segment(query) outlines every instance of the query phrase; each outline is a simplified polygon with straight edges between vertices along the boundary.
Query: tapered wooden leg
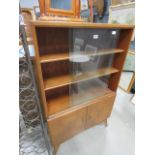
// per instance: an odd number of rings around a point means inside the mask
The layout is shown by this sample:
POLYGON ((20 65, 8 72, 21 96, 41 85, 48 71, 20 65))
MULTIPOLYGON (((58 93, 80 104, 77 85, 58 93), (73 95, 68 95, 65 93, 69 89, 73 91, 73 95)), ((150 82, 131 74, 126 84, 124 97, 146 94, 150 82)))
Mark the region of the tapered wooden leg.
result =
POLYGON ((56 154, 60 145, 54 145, 56 146, 52 146, 54 147, 53 150, 53 155, 57 155, 56 154))
POLYGON ((103 122, 106 127, 108 126, 108 124, 107 120, 107 119, 103 121, 105 122, 103 122))

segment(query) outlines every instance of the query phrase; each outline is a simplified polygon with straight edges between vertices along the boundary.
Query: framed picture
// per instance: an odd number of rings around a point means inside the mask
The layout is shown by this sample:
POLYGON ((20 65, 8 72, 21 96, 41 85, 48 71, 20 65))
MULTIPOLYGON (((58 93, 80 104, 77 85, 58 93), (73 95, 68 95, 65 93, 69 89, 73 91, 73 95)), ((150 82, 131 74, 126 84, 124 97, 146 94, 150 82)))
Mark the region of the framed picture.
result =
POLYGON ((118 24, 134 24, 135 22, 135 3, 133 2, 134 3, 129 3, 121 5, 111 6, 110 5, 109 12, 109 23, 118 24))
POLYGON ((135 2, 135 0, 111 0, 112 6, 125 4, 133 2, 135 2))
POLYGON ((134 84, 135 80, 135 54, 136 53, 132 52, 129 51, 127 56, 126 59, 124 66, 123 72, 122 72, 120 81, 119 86, 120 88, 126 92, 130 93, 131 89, 134 84))
POLYGON ((80 9, 81 11, 89 9, 88 8, 88 0, 81 0, 80 9))

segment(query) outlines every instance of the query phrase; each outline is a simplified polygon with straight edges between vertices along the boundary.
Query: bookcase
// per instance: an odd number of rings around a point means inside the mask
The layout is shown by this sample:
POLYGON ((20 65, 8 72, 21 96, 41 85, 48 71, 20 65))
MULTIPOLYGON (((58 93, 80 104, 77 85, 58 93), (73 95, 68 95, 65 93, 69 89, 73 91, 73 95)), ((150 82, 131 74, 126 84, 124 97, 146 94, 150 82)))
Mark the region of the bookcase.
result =
POLYGON ((60 144, 84 130, 103 122, 107 126, 107 120, 110 116, 113 106, 121 73, 133 32, 134 26, 130 25, 105 24, 83 23, 52 22, 48 21, 31 21, 32 34, 35 50, 35 66, 37 74, 37 78, 40 97, 44 111, 44 115, 48 125, 48 132, 50 136, 51 142, 56 152, 60 144))

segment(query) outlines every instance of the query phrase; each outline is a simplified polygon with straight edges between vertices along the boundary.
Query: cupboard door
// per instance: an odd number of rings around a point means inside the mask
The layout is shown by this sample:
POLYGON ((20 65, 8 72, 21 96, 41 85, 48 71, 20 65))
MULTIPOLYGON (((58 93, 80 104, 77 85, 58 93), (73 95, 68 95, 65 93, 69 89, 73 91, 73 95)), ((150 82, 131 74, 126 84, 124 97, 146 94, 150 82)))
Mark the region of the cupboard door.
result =
POLYGON ((107 95, 102 98, 101 98, 97 101, 92 104, 93 105, 88 106, 87 116, 86 127, 87 128, 91 127, 97 124, 102 122, 108 118, 110 116, 112 109, 115 97, 115 93, 111 93, 107 95))
POLYGON ((63 115, 57 118, 51 119, 48 120, 48 127, 50 136, 52 140, 53 145, 58 145, 63 142, 69 138, 73 137, 75 135, 80 132, 84 130, 86 115, 86 108, 83 108, 63 115))

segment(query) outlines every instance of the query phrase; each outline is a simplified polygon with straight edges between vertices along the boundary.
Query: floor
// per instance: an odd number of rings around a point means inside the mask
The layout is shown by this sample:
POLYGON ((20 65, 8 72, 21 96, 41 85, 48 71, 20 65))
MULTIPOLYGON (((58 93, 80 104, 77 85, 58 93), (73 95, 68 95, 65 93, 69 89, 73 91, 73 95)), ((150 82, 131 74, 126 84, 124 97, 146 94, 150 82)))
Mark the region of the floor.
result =
POLYGON ((135 120, 134 105, 130 100, 132 96, 131 94, 128 94, 123 91, 119 89, 117 93, 117 97, 115 103, 110 119, 108 121, 108 127, 106 127, 102 124, 95 126, 95 127, 85 131, 76 136, 62 144, 59 149, 57 153, 57 155, 134 155, 134 142, 135 134, 134 136, 135 120))

